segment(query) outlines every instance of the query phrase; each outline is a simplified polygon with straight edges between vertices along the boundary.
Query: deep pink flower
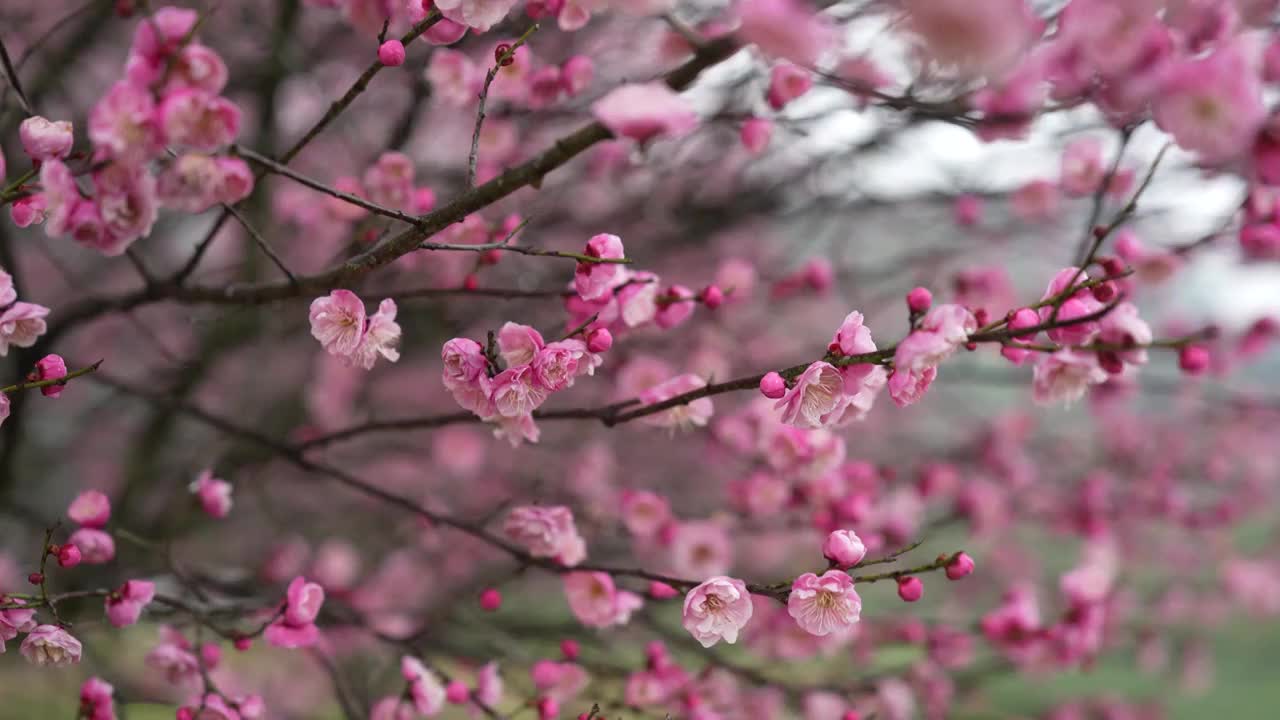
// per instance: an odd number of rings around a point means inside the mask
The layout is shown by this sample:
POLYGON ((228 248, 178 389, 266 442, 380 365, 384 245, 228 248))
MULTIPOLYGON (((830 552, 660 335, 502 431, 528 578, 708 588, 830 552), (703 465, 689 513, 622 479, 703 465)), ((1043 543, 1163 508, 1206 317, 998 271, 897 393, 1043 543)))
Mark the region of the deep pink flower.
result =
POLYGON ((294 578, 288 587, 284 610, 280 617, 270 624, 265 633, 265 638, 270 645, 286 648, 299 648, 312 646, 319 638, 319 632, 314 622, 318 615, 325 598, 324 590, 320 585, 306 581, 302 576, 294 578))
POLYGON ((20 139, 26 154, 34 160, 41 161, 64 158, 71 152, 73 141, 72 123, 68 121, 51 121, 41 116, 30 116, 20 124, 19 131, 20 139))
POLYGON ((652 82, 643 84, 627 84, 613 90, 592 104, 591 108, 594 116, 616 136, 630 138, 642 143, 659 136, 680 137, 693 131, 699 125, 699 116, 690 104, 680 95, 661 82, 652 82))
POLYGON ((1198 154, 1206 162, 1218 162, 1238 156, 1249 149, 1266 115, 1258 70, 1248 59, 1240 42, 1218 48, 1206 57, 1184 60, 1174 65, 1153 101, 1152 114, 1158 126, 1170 134, 1179 147, 1198 154))
POLYGON ((122 81, 115 84, 95 105, 89 114, 88 135, 95 148, 106 153, 110 157, 123 162, 133 164, 143 163, 159 155, 163 148, 163 141, 154 101, 150 92, 127 81, 122 81))
POLYGON ((158 115, 163 134, 169 144, 205 152, 212 152, 232 143, 239 133, 241 113, 238 107, 228 99, 195 89, 182 89, 169 94, 159 106, 158 115))
POLYGON ((224 480, 214 477, 211 469, 202 470, 189 487, 190 492, 196 495, 204 512, 215 519, 224 519, 229 513, 233 504, 232 495, 232 486, 224 480))
POLYGON ((88 720, 117 720, 114 704, 114 687, 97 677, 91 677, 82 684, 80 691, 81 710, 82 716, 88 720))
POLYGON ((81 492, 68 506, 67 515, 71 520, 83 526, 91 528, 103 528, 109 520, 111 511, 109 498, 103 493, 95 490, 81 492))
POLYGON ((740 139, 743 146, 747 151, 753 154, 760 154, 767 148, 771 139, 774 129, 774 122, 768 118, 752 117, 744 121, 740 129, 740 139))
POLYGON ((91 527, 82 527, 71 534, 67 541, 81 549, 82 562, 89 564, 105 564, 115 558, 115 544, 113 538, 104 531, 91 527))
POLYGON ((754 606, 743 581, 724 576, 717 576, 709 579, 688 592, 683 605, 682 622, 685 629, 704 647, 710 647, 723 640, 731 644, 736 643, 739 633, 752 617, 754 606))
POLYGON ((820 577, 812 573, 805 573, 794 581, 787 602, 788 613, 802 629, 811 634, 821 636, 847 630, 860 620, 861 601, 848 574, 833 568, 820 577))
POLYGON ((152 601, 155 595, 155 584, 149 581, 139 580, 128 580, 118 589, 108 596, 105 602, 106 615, 111 624, 116 627, 125 627, 136 623, 144 607, 152 601))
POLYGON ((579 534, 571 510, 562 506, 545 507, 533 506, 524 506, 513 509, 504 522, 503 531, 508 538, 522 546, 534 557, 554 558, 562 564, 569 567, 579 564, 585 557, 585 543, 579 534))
POLYGON ((81 643, 62 628, 54 625, 40 625, 31 630, 21 645, 21 653, 30 662, 38 666, 62 667, 79 663, 82 651, 81 643))
POLYGON ((794 384, 774 407, 782 410, 781 422, 803 428, 815 428, 824 427, 838 418, 848 400, 844 392, 844 380, 839 370, 829 363, 819 361, 813 363, 795 380, 794 384))
POLYGON ((158 216, 159 203, 155 177, 143 167, 132 167, 119 163, 114 163, 94 173, 94 182, 96 193, 94 199, 103 228, 103 235, 98 243, 88 244, 108 256, 121 255, 135 240, 149 234, 158 216))
MULTIPOLYGON (((36 362, 34 375, 37 381, 52 380, 66 377, 68 371, 64 360, 60 355, 50 354, 36 362)), ((62 385, 52 385, 41 389, 41 393, 48 397, 58 397, 66 387, 62 385)))

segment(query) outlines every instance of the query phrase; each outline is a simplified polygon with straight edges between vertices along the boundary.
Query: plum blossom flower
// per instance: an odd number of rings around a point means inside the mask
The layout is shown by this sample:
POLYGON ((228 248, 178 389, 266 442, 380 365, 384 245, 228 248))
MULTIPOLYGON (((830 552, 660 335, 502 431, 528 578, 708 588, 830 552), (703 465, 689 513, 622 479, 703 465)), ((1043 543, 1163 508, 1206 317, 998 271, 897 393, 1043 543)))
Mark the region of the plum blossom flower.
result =
POLYGON ((212 152, 232 143, 238 134, 241 120, 240 110, 235 104, 226 98, 196 89, 183 89, 171 93, 165 97, 157 112, 163 134, 168 143, 203 152, 212 152))
POLYGON ((740 26, 738 32, 744 41, 756 45, 766 55, 787 59, 802 66, 813 66, 820 55, 834 44, 837 36, 833 27, 811 7, 797 0, 745 0, 739 7, 740 26))
POLYGON ((1138 307, 1128 302, 1121 302, 1109 311, 1099 322, 1098 340, 1103 343, 1132 349, 1120 350, 1115 354, 1123 361, 1130 364, 1140 365, 1147 363, 1147 354, 1145 346, 1153 341, 1153 333, 1150 327, 1139 315, 1138 307))
POLYGON ((394 321, 397 309, 393 300, 383 299, 376 314, 367 318, 363 301, 349 290, 334 290, 328 296, 315 299, 310 308, 311 333, 328 353, 338 356, 349 364, 357 365, 367 370, 372 368, 379 354, 394 363, 399 357, 397 346, 400 336, 400 326, 394 321))
MULTIPOLYGON (((4 610, 0 610, 0 654, 5 651, 4 644, 8 641, 15 639, 19 633, 28 633, 35 629, 37 625, 35 609, 11 608, 4 610)), ((6 602, 18 605, 26 604, 22 600, 12 599, 6 602)))
POLYGON ((1239 42, 1219 48, 1205 57, 1182 60, 1172 67, 1153 102, 1152 113, 1156 124, 1171 135, 1179 147, 1198 154, 1206 162, 1219 162, 1239 155, 1248 149, 1266 116, 1258 70, 1249 62, 1239 42))
POLYGON ((176 685, 199 678, 200 673, 200 661, 192 651, 191 643, 179 632, 167 626, 160 626, 160 642, 150 650, 144 659, 146 665, 161 672, 170 684, 176 685))
POLYGON ((1043 26, 1025 0, 907 0, 902 4, 906 14, 906 28, 920 40, 922 54, 931 61, 966 76, 999 76, 1015 64, 1042 32, 1043 26))
POLYGON ((15 302, 0 314, 0 357, 7 356, 10 347, 31 347, 36 342, 37 338, 45 333, 47 329, 45 318, 50 312, 48 308, 40 305, 24 302, 15 302))
POLYGON ((110 517, 111 510, 109 498, 102 492, 95 490, 89 490, 78 494, 68 506, 67 515, 71 520, 85 527, 94 528, 101 528, 106 525, 110 517))
POLYGON ((218 519, 224 519, 229 513, 233 504, 232 495, 232 485, 224 480, 214 477, 212 470, 206 469, 201 471, 195 480, 189 485, 189 491, 196 495, 203 510, 211 517, 218 519))
POLYGON ((866 556, 867 552, 866 546, 856 533, 850 530, 837 529, 830 533, 823 545, 823 555, 833 563, 845 568, 857 565, 866 556))
POLYGON ((545 342, 541 334, 535 329, 529 326, 511 322, 507 322, 500 329, 497 336, 498 347, 499 353, 509 368, 532 363, 536 355, 544 346, 545 342))
POLYGON ((435 93, 447 104, 454 107, 464 107, 475 101, 484 74, 467 55, 459 51, 441 47, 433 52, 425 74, 435 93))
POLYGON ((103 231, 97 242, 84 243, 108 256, 115 256, 123 253, 137 238, 148 236, 158 216, 159 205, 155 177, 143 168, 114 163, 93 174, 96 193, 94 200, 102 226, 103 231))
POLYGON ((88 564, 104 564, 111 561, 115 556, 115 546, 113 538, 105 532, 99 529, 91 527, 82 527, 69 536, 68 542, 80 549, 82 562, 88 564))
POLYGON ((105 609, 108 620, 114 627, 125 627, 136 623, 144 607, 152 601, 155 595, 155 584, 149 581, 139 580, 128 580, 121 587, 110 594, 105 601, 105 609))
POLYGON ((731 644, 736 643, 739 633, 751 618, 754 607, 744 581, 724 576, 715 576, 689 591, 684 601, 682 619, 683 626, 704 647, 710 647, 723 640, 731 644))
MULTIPOLYGON (((37 361, 32 376, 38 381, 54 380, 65 378, 68 374, 65 361, 59 354, 49 354, 37 361)), ((62 385, 54 384, 41 388, 42 395, 49 397, 59 397, 66 387, 62 385)))
POLYGON ((530 675, 534 685, 544 696, 559 702, 566 702, 580 693, 590 681, 590 677, 582 666, 572 662, 557 662, 549 660, 541 660, 534 663, 530 670, 530 675))
POLYGON ((1061 403, 1070 404, 1081 398, 1089 386, 1106 382, 1108 375, 1099 364, 1096 354, 1068 349, 1063 349, 1043 356, 1034 368, 1033 379, 1033 399, 1037 404, 1046 405, 1061 403))
POLYGON ((795 579, 788 597, 787 608, 789 614, 803 630, 815 635, 822 636, 850 629, 860 618, 861 602, 850 576, 841 570, 831 569, 820 577, 812 573, 806 573, 795 579))
POLYGON ((410 656, 403 656, 401 662, 401 674, 409 684, 409 695, 418 714, 422 716, 432 716, 437 714, 444 708, 446 700, 446 690, 438 675, 427 667, 417 658, 410 656))
POLYGON ((1061 162, 1059 185, 1067 194, 1075 196, 1085 196, 1095 192, 1100 184, 1104 181, 1106 172, 1103 160, 1103 150, 1101 141, 1095 137, 1085 137, 1070 141, 1064 150, 1061 162))
POLYGON ((667 499, 653 492, 642 490, 624 490, 621 497, 621 511, 622 521, 630 533, 638 537, 651 537, 672 520, 672 512, 667 499))
POLYGON ((810 72, 793 64, 786 62, 780 62, 773 67, 770 74, 770 82, 766 96, 768 102, 771 108, 780 111, 793 100, 805 94, 812 88, 813 78, 810 72))
POLYGON ((515 4, 517 0, 435 0, 435 5, 445 17, 462 24, 472 27, 478 32, 486 32, 505 18, 515 4))
POLYGON ((72 122, 66 121, 51 121, 41 116, 33 116, 26 119, 20 124, 19 131, 20 139, 25 152, 34 160, 41 161, 64 158, 70 153, 73 142, 72 122))
MULTIPOLYGON (((575 289, 583 300, 592 301, 606 297, 615 285, 615 279, 623 269, 617 263, 595 263, 579 262, 575 270, 574 281, 575 289)), ((598 234, 589 239, 583 254, 593 257, 609 259, 620 259, 625 256, 622 240, 618 236, 609 234, 598 234)))
POLYGON ((844 391, 844 378, 836 367, 824 361, 819 361, 811 364, 795 381, 793 385, 774 407, 782 410, 781 422, 803 428, 815 428, 824 427, 837 417, 847 401, 844 391))
POLYGON ((119 81, 95 105, 90 113, 88 123, 88 135, 95 148, 103 152, 113 159, 130 164, 140 164, 157 156, 163 149, 163 141, 152 94, 145 89, 127 81, 119 81))
POLYGON ((114 704, 114 687, 97 677, 91 677, 82 684, 80 691, 81 715, 89 720, 117 720, 114 704))
POLYGON ((659 136, 680 137, 693 131, 699 123, 698 114, 683 97, 660 81, 641 84, 627 84, 613 90, 592 104, 591 108, 594 116, 616 136, 630 138, 642 143, 659 136))
POLYGON ((312 646, 319 638, 319 632, 314 622, 318 615, 325 598, 324 590, 320 585, 306 581, 304 577, 298 576, 288 586, 284 609, 280 616, 269 625, 265 632, 265 638, 269 644, 284 648, 300 648, 312 646))
POLYGON ((556 558, 563 565, 571 567, 580 563, 585 557, 585 543, 579 534, 571 511, 565 506, 542 507, 536 506, 524 506, 513 509, 504 522, 503 531, 508 538, 522 546, 534 557, 556 558))
POLYGON ((586 627, 602 628, 626 624, 634 611, 640 608, 643 603, 642 599, 634 593, 617 589, 610 574, 598 572, 574 572, 566 575, 564 579, 566 598, 575 617, 586 627))
POLYGON ((38 666, 64 667, 73 664, 79 663, 82 652, 82 645, 79 641, 63 629, 54 625, 40 625, 31 630, 21 645, 21 652, 28 661, 38 666))
POLYGON ((491 397, 494 408, 499 415, 508 418, 516 418, 528 415, 545 401, 549 392, 538 383, 536 373, 531 365, 521 365, 504 370, 492 379, 491 397))
MULTIPOLYGON (((702 397, 641 418, 646 424, 676 430, 687 430, 706 425, 714 412, 714 407, 710 398, 702 397)), ((682 374, 646 389, 638 395, 643 406, 658 404, 679 396, 699 390, 707 385, 705 380, 693 374, 682 374)))
POLYGON ((360 344, 351 359, 353 364, 367 370, 372 369, 378 357, 382 356, 391 362, 397 362, 400 356, 398 346, 401 335, 401 328, 395 321, 397 306, 392 299, 387 298, 381 301, 378 311, 368 319, 364 334, 360 344))
POLYGON ((705 577, 722 574, 728 571, 733 561, 733 543, 727 530, 722 523, 712 520, 681 522, 663 533, 669 536, 669 564, 676 574, 683 576, 705 577))

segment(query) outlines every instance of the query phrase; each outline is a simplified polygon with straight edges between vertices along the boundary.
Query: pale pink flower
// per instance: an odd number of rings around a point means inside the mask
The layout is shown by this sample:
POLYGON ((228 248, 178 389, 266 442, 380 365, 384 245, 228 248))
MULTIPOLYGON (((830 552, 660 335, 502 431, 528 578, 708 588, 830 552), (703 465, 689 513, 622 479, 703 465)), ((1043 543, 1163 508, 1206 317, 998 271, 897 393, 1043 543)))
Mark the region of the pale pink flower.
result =
POLYGON ((499 415, 509 418, 515 418, 528 415, 542 404, 548 396, 548 390, 539 384, 534 369, 528 365, 520 365, 503 371, 492 379, 491 396, 493 407, 499 415))
POLYGON ((73 134, 72 123, 68 121, 51 121, 41 116, 30 116, 20 124, 19 131, 20 140, 26 154, 34 160, 39 161, 64 158, 70 153, 73 143, 73 134))
POLYGON ((482 346, 473 340, 466 338, 453 338, 445 343, 442 349, 443 370, 442 379, 445 386, 451 388, 455 386, 471 384, 485 374, 487 363, 482 346))
POLYGON ((887 385, 891 398, 900 407, 906 407, 919 401, 927 391, 937 374, 937 368, 932 365, 921 370, 911 370, 894 368, 893 372, 888 376, 887 385))
POLYGON ((110 594, 105 601, 105 609, 108 620, 114 627, 125 627, 136 623, 143 609, 155 598, 155 584, 149 581, 139 580, 128 580, 121 587, 110 594))
MULTIPOLYGON (((37 626, 36 613, 34 609, 13 608, 5 610, 0 610, 0 653, 5 652, 4 646, 5 642, 15 639, 19 633, 31 632, 37 626)), ((9 602, 20 605, 25 604, 22 600, 12 598, 9 602)))
POLYGON ((1059 209, 1060 199, 1057 186, 1052 182, 1045 180, 1036 180, 1027 183, 1013 192, 1010 201, 1014 214, 1028 222, 1043 222, 1053 217, 1059 209))
POLYGON ((160 203, 165 207, 191 213, 201 213, 219 201, 219 184, 221 177, 217 160, 210 156, 199 154, 184 154, 171 161, 158 176, 156 188, 160 203))
POLYGON ((837 39, 836 31, 825 17, 815 12, 813 7, 798 0, 744 0, 739 7, 740 26, 737 33, 744 41, 755 45, 766 55, 786 59, 803 66, 813 66, 822 54, 834 45, 837 39))
POLYGON ((662 292, 654 320, 657 326, 664 329, 670 329, 681 325, 691 317, 694 310, 695 293, 685 285, 674 284, 662 292))
POLYGON ((1015 65, 1043 31, 1043 24, 1035 15, 1026 0, 905 0, 903 7, 906 13, 906 29, 919 39, 923 56, 943 68, 952 69, 962 76, 999 76, 1015 65))
POLYGON ((643 271, 633 273, 625 272, 618 275, 617 280, 623 283, 614 293, 617 307, 617 315, 625 327, 634 328, 652 321, 658 312, 657 298, 658 294, 658 277, 652 273, 643 271))
POLYGON ((377 312, 368 318, 366 328, 360 344, 351 358, 354 364, 366 370, 372 369, 379 355, 391 362, 396 362, 400 358, 398 347, 401 335, 401 328, 395 321, 397 310, 395 302, 389 298, 381 301, 377 312))
POLYGON ((580 359, 585 355, 585 349, 565 341, 557 341, 549 344, 537 351, 532 363, 536 379, 540 385, 553 393, 571 386, 579 372, 580 359))
POLYGON ((485 664, 477 671, 475 693, 476 699, 488 706, 495 707, 501 703, 504 693, 504 683, 499 671, 497 662, 492 661, 485 664))
POLYGON ((59 237, 71 231, 75 212, 78 205, 90 204, 81 197, 73 175, 68 167, 60 161, 48 160, 43 163, 40 169, 40 181, 46 214, 45 233, 52 238, 59 237))
POLYGON ((751 618, 753 611, 753 604, 743 581, 723 576, 717 576, 709 579, 688 592, 683 605, 682 622, 685 629, 704 647, 710 647, 723 640, 731 644, 736 643, 739 633, 751 618))
POLYGON ((310 306, 310 321, 312 334, 330 354, 349 357, 355 354, 363 338, 366 317, 364 303, 353 292, 346 290, 334 290, 328 296, 315 299, 310 306))
POLYGON ((17 293, 13 283, 13 277, 9 274, 0 268, 0 306, 6 306, 14 302, 17 298, 17 293))
POLYGON ((232 143, 238 134, 241 120, 241 113, 238 107, 228 99, 195 89, 182 89, 169 94, 160 105, 158 114, 163 134, 169 144, 205 152, 212 152, 232 143))
POLYGON ((388 696, 379 700, 370 711, 370 720, 413 720, 417 717, 413 705, 399 697, 388 696))
POLYGON ((117 82, 98 102, 90 112, 88 124, 88 135, 95 148, 106 153, 109 157, 126 163, 139 164, 158 156, 164 147, 154 101, 150 92, 127 81, 117 82))
POLYGON ((806 70, 788 62, 780 62, 772 68, 770 75, 770 83, 767 90, 766 97, 770 107, 776 110, 781 110, 793 100, 805 94, 812 88, 813 82, 812 74, 806 70))
POLYGON ((812 573, 805 573, 794 581, 787 602, 788 613, 802 629, 814 635, 823 636, 847 630, 860 620, 861 600, 854 588, 853 580, 843 570, 831 569, 820 577, 812 573))
POLYGON ((652 537, 673 519, 670 505, 667 499, 653 492, 642 490, 638 491, 624 490, 621 496, 621 513, 622 521, 630 533, 637 537, 646 538, 652 537))
POLYGON ((1043 356, 1034 368, 1033 383, 1033 399, 1037 404, 1046 405, 1061 403, 1070 404, 1082 398, 1089 386, 1106 382, 1108 375, 1099 365, 1096 354, 1068 349, 1063 349, 1043 356))
POLYGON ((838 418, 847 401, 844 391, 844 380, 839 370, 829 363, 819 361, 811 364, 795 381, 793 385, 774 407, 782 410, 781 422, 803 428, 816 428, 823 427, 838 418))
POLYGON ((661 82, 642 83, 619 86, 591 105, 593 115, 616 136, 630 138, 642 143, 659 136, 680 137, 693 131, 699 123, 699 116, 692 106, 683 97, 661 82))
POLYGON ((625 624, 629 621, 631 613, 642 605, 642 600, 635 594, 617 589, 610 574, 598 572, 574 572, 566 575, 564 579, 566 598, 575 617, 586 627, 601 628, 625 624))
POLYGON ((101 530, 89 527, 83 527, 75 531, 68 539, 68 542, 75 545, 81 552, 82 562, 88 564, 105 564, 115 558, 115 544, 112 536, 101 530))
POLYGON ((510 368, 532 363, 536 355, 544 347, 545 342, 541 334, 532 327, 511 322, 507 322, 500 329, 497 335, 497 340, 499 353, 510 368))
POLYGON ((179 632, 168 626, 160 626, 160 642, 150 650, 144 659, 145 665, 160 671, 169 684, 177 685, 196 680, 200 675, 200 661, 192 651, 191 643, 179 632))
MULTIPOLYGON (((710 398, 700 397, 666 410, 643 417, 641 421, 646 424, 676 430, 688 430, 706 425, 714 413, 714 407, 710 398)), ((705 380, 693 374, 682 374, 646 389, 638 396, 643 406, 658 404, 700 389, 707 385, 705 380)))
MULTIPOLYGON (((615 284, 615 280, 623 268, 615 263, 585 263, 579 262, 575 270, 574 281, 576 290, 583 300, 592 301, 607 297, 615 284)), ((622 240, 618 236, 609 234, 599 234, 594 236, 587 242, 584 254, 592 257, 618 259, 625 257, 622 240)))
POLYGON ((841 567, 847 568, 856 565, 863 560, 867 553, 867 548, 858 535, 851 530, 833 530, 828 536, 823 545, 823 554, 827 559, 841 567))
POLYGON ((673 572, 684 577, 707 577, 726 573, 732 567, 734 546, 728 531, 722 524, 713 520, 704 520, 679 523, 670 528, 669 539, 668 561, 673 572))
POLYGON ((101 528, 106 525, 110 517, 111 510, 109 498, 102 492, 95 490, 81 492, 68 506, 67 514, 70 519, 80 525, 91 528, 101 528))
POLYGON ((7 356, 10 347, 31 347, 47 329, 45 318, 49 313, 49 309, 43 306, 24 302, 15 302, 0 314, 0 357, 7 356))
POLYGON ((119 163, 114 163, 94 173, 95 201, 104 231, 100 242, 91 246, 108 256, 120 255, 137 239, 148 235, 158 217, 159 204, 155 176, 142 167, 132 167, 119 163))
POLYGON ((590 57, 583 55, 574 55, 565 61, 561 67, 560 79, 563 90, 569 97, 574 97, 584 92, 591 85, 595 72, 594 64, 590 57))
POLYGON ((859 355, 874 352, 877 348, 872 338, 870 329, 864 324, 864 316, 859 312, 855 311, 849 313, 844 319, 834 335, 829 347, 831 351, 838 351, 844 355, 859 355))
POLYGON ((221 57, 215 50, 197 42, 189 42, 176 53, 168 70, 164 92, 169 93, 182 88, 191 88, 214 94, 220 93, 226 85, 229 76, 227 66, 221 57))
POLYGON ((1248 150, 1266 116, 1258 70, 1248 59, 1239 42, 1219 48, 1206 57, 1184 60, 1174 65, 1153 101, 1152 114, 1158 126, 1170 134, 1179 147, 1199 155, 1205 162, 1218 162, 1230 159, 1248 150))
POLYGON ((572 662, 557 662, 549 660, 541 660, 534 663, 530 670, 530 675, 536 689, 545 696, 559 702, 565 702, 574 698, 589 684, 590 677, 582 666, 572 662))
POLYGON ((270 645, 286 648, 297 648, 308 647, 315 644, 319 638, 319 632, 314 622, 318 615, 325 598, 324 590, 319 584, 308 582, 300 575, 289 584, 283 613, 269 625, 265 632, 265 638, 270 645))
POLYGON ((1102 141, 1094 137, 1083 137, 1068 143, 1063 153, 1061 163, 1059 184, 1067 194, 1075 196, 1085 196, 1094 193, 1104 180, 1106 169, 1104 165, 1102 141))
POLYGON ((413 183, 415 171, 413 161, 405 154, 398 152, 385 152, 364 172, 363 185, 369 200, 381 206, 399 209, 408 209, 413 197, 414 187, 413 183))
POLYGON ((572 513, 566 506, 543 507, 537 506, 524 506, 513 509, 504 522, 503 531, 507 538, 522 546, 534 557, 555 558, 566 566, 577 565, 585 556, 585 544, 578 532, 572 513))
POLYGON ((435 5, 445 17, 473 28, 478 32, 487 32, 490 28, 503 20, 514 6, 518 0, 435 0, 435 5))
POLYGON ((40 625, 31 630, 21 645, 20 651, 28 661, 38 666, 62 667, 79 663, 82 652, 82 646, 80 642, 63 629, 54 625, 40 625))
POLYGON ((203 510, 210 516, 216 519, 224 519, 229 513, 233 504, 231 484, 214 476, 210 469, 202 470, 189 487, 189 491, 196 495, 203 510))
POLYGON ((427 667, 417 658, 410 656, 403 656, 401 662, 401 671, 403 678, 409 683, 409 695, 418 714, 424 716, 432 716, 437 714, 444 708, 446 701, 446 693, 444 685, 438 675, 427 667))
POLYGON ((1139 315, 1138 307, 1128 302, 1122 302, 1114 307, 1099 322, 1100 331, 1097 338, 1101 343, 1120 346, 1128 349, 1117 352, 1118 357, 1126 363, 1135 364, 1144 364, 1148 361, 1145 347, 1155 339, 1151 328, 1139 315))
POLYGON ((464 107, 476 101, 484 73, 468 56, 459 51, 446 48, 441 48, 434 51, 426 71, 426 77, 433 90, 433 94, 449 105, 456 107, 464 107))

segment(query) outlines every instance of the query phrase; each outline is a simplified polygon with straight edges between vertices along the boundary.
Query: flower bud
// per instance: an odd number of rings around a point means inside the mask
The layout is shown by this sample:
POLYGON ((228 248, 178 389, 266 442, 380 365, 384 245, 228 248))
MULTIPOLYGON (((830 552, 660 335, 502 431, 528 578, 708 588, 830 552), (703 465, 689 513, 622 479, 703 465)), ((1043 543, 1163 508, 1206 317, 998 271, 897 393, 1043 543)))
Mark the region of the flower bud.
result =
POLYGON ((761 393, 766 397, 772 399, 778 399, 782 397, 786 394, 786 383, 779 373, 775 372, 770 372, 761 379, 760 386, 761 393))
POLYGON ((841 567, 851 567, 862 561, 867 552, 864 543, 852 530, 835 530, 830 533, 823 545, 823 555, 835 565, 841 567))
POLYGON ((906 602, 915 602, 921 599, 924 591, 922 582, 918 577, 912 576, 907 576, 898 579, 898 594, 901 599, 906 602))
POLYGON ((950 559, 946 566, 945 571, 946 577, 950 580, 958 580, 971 574, 975 568, 975 564, 971 556, 964 552, 959 552, 950 559))
POLYGON ((399 40, 392 39, 384 42, 378 49, 378 58, 382 65, 388 67, 396 67, 404 64, 406 57, 406 52, 404 46, 399 40))
POLYGON ((928 311, 932 303, 932 294, 927 288, 921 287, 916 287, 909 292, 906 297, 906 302, 911 313, 918 314, 928 311))
POLYGON ((70 543, 66 543, 59 548, 57 555, 59 566, 65 568, 71 568, 76 566, 81 563, 82 556, 81 552, 75 544, 70 543))
POLYGON ((499 609, 502 603, 502 597, 500 591, 494 588, 487 588, 481 592, 479 599, 480 608, 488 612, 493 612, 499 609))

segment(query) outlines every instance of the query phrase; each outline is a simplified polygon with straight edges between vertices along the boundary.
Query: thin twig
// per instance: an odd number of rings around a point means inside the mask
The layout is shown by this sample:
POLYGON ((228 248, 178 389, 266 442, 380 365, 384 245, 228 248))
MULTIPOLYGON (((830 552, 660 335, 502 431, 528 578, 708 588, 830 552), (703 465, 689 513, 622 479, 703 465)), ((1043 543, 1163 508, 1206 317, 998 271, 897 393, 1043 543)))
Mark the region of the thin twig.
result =
POLYGON ((504 65, 513 59, 516 52, 539 28, 539 24, 535 23, 527 29, 517 41, 495 58, 495 62, 487 73, 480 93, 476 118, 474 126, 468 162, 466 181, 466 188, 474 188, 478 159, 479 144, 483 122, 486 116, 485 111, 488 96, 491 85, 504 65))
POLYGON ((31 105, 23 88, 16 69, 2 40, 0 40, 0 61, 6 74, 9 83, 15 92, 21 106, 27 115, 34 115, 31 105))
POLYGON ((270 246, 257 230, 233 205, 222 203, 223 208, 233 216, 242 226, 255 242, 259 248, 288 279, 293 284, 297 285, 297 278, 288 268, 283 261, 270 246))

